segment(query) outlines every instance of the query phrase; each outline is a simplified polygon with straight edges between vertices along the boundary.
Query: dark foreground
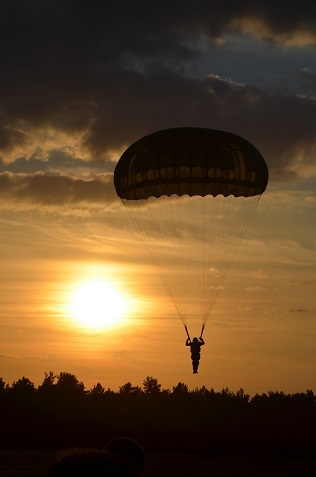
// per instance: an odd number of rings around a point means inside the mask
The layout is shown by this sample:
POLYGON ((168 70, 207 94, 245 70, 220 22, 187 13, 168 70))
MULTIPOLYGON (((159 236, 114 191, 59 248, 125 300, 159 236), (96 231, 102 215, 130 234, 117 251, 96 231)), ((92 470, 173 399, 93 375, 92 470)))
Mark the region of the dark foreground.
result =
MULTIPOLYGON (((291 457, 219 456, 184 454, 163 454, 149 453, 146 458, 146 476, 151 477, 274 477, 316 477, 316 458, 306 457, 291 457)), ((0 477, 43 477, 50 463, 57 457, 58 452, 36 451, 12 451, 2 450, 0 454, 0 477)))

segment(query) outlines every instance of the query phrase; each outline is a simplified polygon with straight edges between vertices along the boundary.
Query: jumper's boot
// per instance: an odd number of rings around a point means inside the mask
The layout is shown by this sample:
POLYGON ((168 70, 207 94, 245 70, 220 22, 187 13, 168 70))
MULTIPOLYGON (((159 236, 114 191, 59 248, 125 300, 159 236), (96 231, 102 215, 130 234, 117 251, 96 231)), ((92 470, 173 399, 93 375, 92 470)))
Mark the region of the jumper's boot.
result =
POLYGON ((199 363, 198 361, 193 361, 193 374, 197 374, 198 373, 198 369, 199 363))

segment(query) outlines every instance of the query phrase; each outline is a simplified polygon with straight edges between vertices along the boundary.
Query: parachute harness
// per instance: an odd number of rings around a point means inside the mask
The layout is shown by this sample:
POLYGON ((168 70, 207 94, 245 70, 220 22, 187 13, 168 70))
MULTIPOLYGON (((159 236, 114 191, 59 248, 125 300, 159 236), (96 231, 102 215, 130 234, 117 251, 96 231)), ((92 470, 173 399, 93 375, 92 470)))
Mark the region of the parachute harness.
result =
MULTIPOLYGON (((188 339, 191 340, 188 329, 187 325, 184 325, 184 326, 188 339)), ((205 326, 205 324, 203 324, 202 327, 200 335, 200 339, 202 338, 205 326)))

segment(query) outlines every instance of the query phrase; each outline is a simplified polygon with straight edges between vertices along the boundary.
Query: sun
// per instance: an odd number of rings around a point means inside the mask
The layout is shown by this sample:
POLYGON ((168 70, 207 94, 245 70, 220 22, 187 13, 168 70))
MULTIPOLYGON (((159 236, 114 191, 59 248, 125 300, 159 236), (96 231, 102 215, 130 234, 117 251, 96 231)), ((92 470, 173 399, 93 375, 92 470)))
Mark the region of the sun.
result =
POLYGON ((107 328, 118 323, 128 311, 128 301, 122 293, 112 284, 104 280, 92 280, 81 284, 77 286, 71 297, 70 312, 72 317, 77 324, 91 330, 107 328))

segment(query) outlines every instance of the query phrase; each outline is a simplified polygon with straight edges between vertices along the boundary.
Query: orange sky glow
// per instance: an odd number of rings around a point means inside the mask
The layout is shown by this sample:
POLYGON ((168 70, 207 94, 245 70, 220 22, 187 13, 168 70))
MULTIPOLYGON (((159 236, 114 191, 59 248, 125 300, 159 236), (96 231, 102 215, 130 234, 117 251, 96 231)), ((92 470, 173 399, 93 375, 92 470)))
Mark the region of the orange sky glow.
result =
MULTIPOLYGON (((85 218, 81 226, 70 224, 68 219, 57 227, 52 226, 46 240, 47 228, 42 229, 41 217, 30 225, 28 216, 16 210, 16 219, 1 230, 7 237, 1 271, 1 314, 2 318, 1 349, 2 376, 6 382, 11 382, 24 375, 40 385, 46 370, 73 372, 83 381, 88 389, 98 382, 114 390, 128 381, 140 386, 147 375, 156 376, 167 389, 181 381, 193 388, 203 385, 217 389, 227 386, 233 390, 243 387, 251 393, 280 389, 290 392, 311 387, 314 367, 314 341, 316 330, 314 315, 315 255, 313 249, 302 248, 293 237, 288 237, 288 218, 278 195, 268 190, 262 198, 206 327, 204 337, 207 344, 203 349, 199 375, 192 376, 190 358, 184 343, 186 337, 184 329, 170 300, 125 210, 118 209, 128 233, 130 246, 122 249, 121 241, 126 241, 126 234, 117 229, 116 247, 111 236, 107 247, 106 228, 102 222, 90 224, 85 218), (101 279, 116 288, 125 299, 126 310, 114 325, 99 328, 83 324, 71 316, 70 305, 78 285, 101 279), (80 228, 78 243, 73 239, 80 228)), ((294 221, 309 213, 309 203, 297 201, 297 214, 292 208, 290 218, 294 221)), ((193 335, 200 332, 200 321, 198 316, 189 323, 193 335)), ((305 234, 305 230, 295 232, 300 240, 305 234)), ((50 224, 50 218, 46 217, 44 222, 50 224)))

